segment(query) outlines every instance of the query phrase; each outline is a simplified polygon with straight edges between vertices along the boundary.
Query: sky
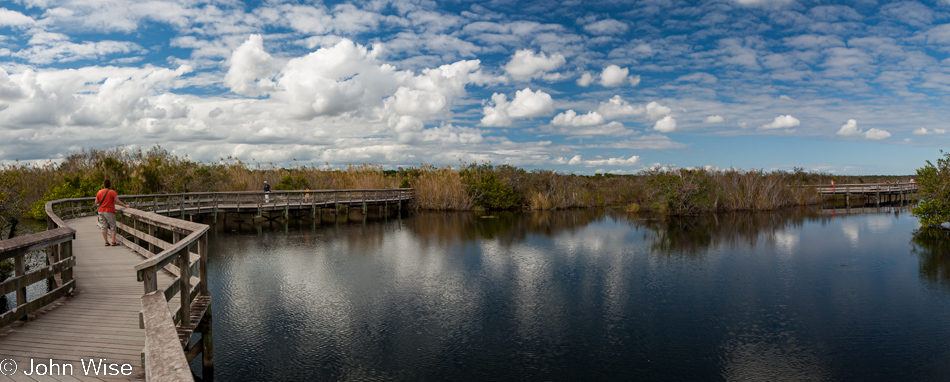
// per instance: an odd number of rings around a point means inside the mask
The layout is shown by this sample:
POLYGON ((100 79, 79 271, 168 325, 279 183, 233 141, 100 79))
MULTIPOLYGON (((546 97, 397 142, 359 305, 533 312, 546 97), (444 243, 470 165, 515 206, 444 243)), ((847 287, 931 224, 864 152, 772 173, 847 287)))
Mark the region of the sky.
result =
POLYGON ((375 0, 362 2, 195 0, 0 0, 0 163, 58 160, 83 149, 148 148, 156 146, 197 161, 240 160, 251 163, 329 166, 368 163, 388 168, 488 163, 580 174, 632 174, 652 168, 699 168, 757 170, 803 170, 848 175, 907 175, 939 156, 948 143, 950 106, 950 1, 874 1, 745 0, 471 1, 375 0))

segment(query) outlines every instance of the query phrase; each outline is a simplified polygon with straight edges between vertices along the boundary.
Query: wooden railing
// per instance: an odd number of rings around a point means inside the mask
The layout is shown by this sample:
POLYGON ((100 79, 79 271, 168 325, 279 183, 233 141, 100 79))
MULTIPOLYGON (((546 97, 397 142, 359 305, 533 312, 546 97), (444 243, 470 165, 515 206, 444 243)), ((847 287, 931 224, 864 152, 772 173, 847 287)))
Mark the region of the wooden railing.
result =
POLYGON ((118 225, 120 230, 131 238, 121 240, 126 246, 148 259, 135 266, 138 279, 144 286, 141 323, 146 333, 146 345, 144 353, 144 362, 147 380, 191 380, 191 374, 188 364, 201 353, 203 366, 209 369, 213 364, 213 346, 211 324, 211 296, 208 289, 207 266, 207 234, 209 226, 163 216, 130 208, 121 209, 122 220, 118 225), (170 285, 160 290, 158 284, 158 273, 163 269, 175 277, 170 285), (189 341, 194 333, 202 333, 201 341, 192 346, 189 341), (171 233, 172 241, 168 242, 159 238, 161 232, 171 233), (170 312, 168 302, 178 295, 178 301, 170 312))
POLYGON ((823 185, 814 186, 821 194, 866 194, 889 193, 912 193, 917 191, 917 183, 905 182, 907 183, 890 183, 845 184, 823 185))
POLYGON ((140 195, 120 196, 121 200, 134 208, 171 216, 177 213, 181 216, 188 214, 216 213, 220 210, 231 211, 255 211, 259 214, 264 211, 287 210, 291 209, 302 210, 315 210, 322 207, 342 205, 356 205, 398 203, 405 202, 413 198, 413 189, 398 189, 325 190, 297 191, 274 191, 267 193, 258 191, 240 192, 212 192, 154 195, 140 195))
POLYGON ((0 284, 0 296, 16 291, 16 307, 0 316, 0 327, 4 327, 17 320, 21 319, 75 290, 75 281, 72 276, 75 259, 72 255, 72 242, 75 238, 75 230, 66 226, 61 218, 52 213, 51 202, 46 204, 48 230, 43 232, 0 241, 0 261, 14 259, 14 275, 0 284), (30 253, 46 249, 46 265, 30 271, 26 271, 26 258, 30 253), (27 286, 47 280, 47 292, 31 301, 27 301, 27 286), (57 285, 56 276, 59 275, 61 284, 57 285))

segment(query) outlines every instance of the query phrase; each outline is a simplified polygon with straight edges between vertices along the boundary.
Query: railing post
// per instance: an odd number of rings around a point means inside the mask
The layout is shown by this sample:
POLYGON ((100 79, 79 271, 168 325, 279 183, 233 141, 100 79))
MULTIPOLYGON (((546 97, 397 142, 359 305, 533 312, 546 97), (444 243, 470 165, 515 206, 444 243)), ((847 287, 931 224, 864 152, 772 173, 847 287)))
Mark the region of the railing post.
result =
POLYGON ((190 261, 190 252, 187 245, 179 253, 179 274, 180 296, 180 314, 179 327, 186 328, 190 328, 190 269, 189 265, 190 261))
MULTIPOLYGON (((150 224, 148 224, 148 235, 153 238, 156 237, 157 232, 158 228, 157 226, 150 224)), ((155 245, 149 241, 148 246, 148 250, 153 254, 155 254, 155 245)))
POLYGON ((199 239, 197 243, 197 248, 199 259, 199 272, 200 286, 199 293, 205 296, 209 296, 210 294, 208 287, 207 267, 208 245, 208 234, 206 231, 199 239))
MULTIPOLYGON (((132 217, 133 229, 136 233, 140 232, 139 227, 139 220, 134 217, 132 217)), ((133 235, 132 239, 132 243, 137 244, 135 245, 140 245, 140 240, 138 236, 137 235, 133 235)))
POLYGON ((158 289, 157 284, 157 271, 156 267, 150 267, 140 271, 140 277, 144 287, 144 293, 146 295, 155 291, 158 289))
MULTIPOLYGON (((26 303, 26 283, 22 281, 17 281, 18 285, 16 289, 16 306, 22 305, 26 303)), ((15 267, 15 276, 19 277, 23 276, 26 272, 24 259, 25 255, 19 255, 14 257, 15 267)))
MULTIPOLYGON (((62 243, 61 250, 61 259, 59 260, 66 259, 72 257, 72 245, 73 241, 69 241, 62 243)), ((62 282, 64 285, 69 282, 73 280, 73 267, 68 267, 62 271, 61 278, 62 276, 62 282)))

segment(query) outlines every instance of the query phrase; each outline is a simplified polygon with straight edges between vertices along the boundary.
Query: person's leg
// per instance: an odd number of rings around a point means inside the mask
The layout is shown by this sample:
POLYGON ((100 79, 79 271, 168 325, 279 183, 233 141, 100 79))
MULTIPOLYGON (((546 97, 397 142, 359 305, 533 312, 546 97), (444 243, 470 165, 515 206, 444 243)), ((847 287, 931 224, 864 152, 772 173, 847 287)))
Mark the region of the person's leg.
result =
POLYGON ((109 229, 111 233, 112 238, 111 243, 111 245, 118 245, 115 240, 117 231, 117 227, 116 216, 115 214, 108 214, 107 217, 108 219, 109 229))
POLYGON ((110 245, 107 234, 108 232, 108 222, 104 215, 100 212, 101 213, 97 213, 97 223, 100 228, 104 240, 106 245, 110 245))

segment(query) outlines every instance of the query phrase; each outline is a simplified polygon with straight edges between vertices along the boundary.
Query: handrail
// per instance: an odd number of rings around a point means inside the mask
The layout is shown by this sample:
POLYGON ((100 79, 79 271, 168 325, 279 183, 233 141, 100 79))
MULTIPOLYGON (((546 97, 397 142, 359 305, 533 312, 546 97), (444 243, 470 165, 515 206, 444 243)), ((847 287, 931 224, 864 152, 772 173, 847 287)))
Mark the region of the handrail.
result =
POLYGON ((131 208, 116 208, 122 215, 123 221, 131 220, 133 225, 119 224, 120 230, 131 235, 131 239, 122 238, 123 244, 147 258, 134 266, 138 281, 143 282, 144 290, 142 301, 141 327, 146 330, 145 366, 147 379, 162 380, 176 380, 171 377, 184 375, 190 380, 190 372, 185 373, 181 370, 189 370, 188 362, 203 353, 203 362, 206 367, 211 365, 211 338, 210 321, 211 297, 208 289, 207 266, 207 241, 208 225, 185 221, 131 208), (169 271, 176 276, 168 288, 158 289, 158 272, 174 261, 176 268, 169 271), (146 239, 154 249, 157 242, 163 250, 156 254, 137 243, 137 239, 146 239), (172 231, 173 243, 167 243, 154 235, 159 230, 172 231), (197 331, 202 332, 202 340, 198 346, 190 346, 191 335, 197 331), (169 341, 185 356, 169 356, 169 341), (177 307, 170 311, 167 303, 176 295, 180 296, 177 307), (190 249, 193 245, 197 247, 197 253, 192 253, 190 249), (198 329, 202 323, 204 328, 198 329))
POLYGON ((72 292, 75 288, 75 280, 73 280, 73 269, 76 260, 72 256, 72 241, 75 237, 75 230, 66 226, 61 218, 52 212, 52 201, 44 205, 47 215, 48 231, 41 232, 6 240, 0 241, 0 260, 14 259, 14 276, 0 283, 0 296, 16 291, 16 307, 0 316, 0 327, 4 327, 15 321, 26 317, 30 314, 72 292), (46 250, 47 265, 30 271, 26 272, 26 255, 39 250, 46 250), (47 292, 31 301, 27 301, 27 286, 44 280, 48 283, 47 292), (60 275, 61 285, 57 285, 55 275, 60 275))
POLYGON ((47 231, 0 241, 0 261, 14 258, 14 276, 0 283, 0 296, 16 291, 16 307, 0 315, 0 327, 4 327, 33 313, 45 306, 72 292, 75 288, 75 281, 72 277, 72 269, 75 265, 75 259, 72 255, 72 241, 75 237, 75 230, 68 227, 59 227, 47 231), (26 272, 26 257, 30 252, 47 249, 47 265, 31 271, 26 272), (47 293, 27 302, 27 286, 47 279, 48 286, 47 293), (57 286, 55 277, 59 273, 63 285, 57 286))
POLYGON ((822 192, 845 192, 858 191, 862 192, 879 191, 913 191, 918 189, 917 183, 907 182, 905 183, 870 183, 856 184, 812 185, 812 187, 822 192))

